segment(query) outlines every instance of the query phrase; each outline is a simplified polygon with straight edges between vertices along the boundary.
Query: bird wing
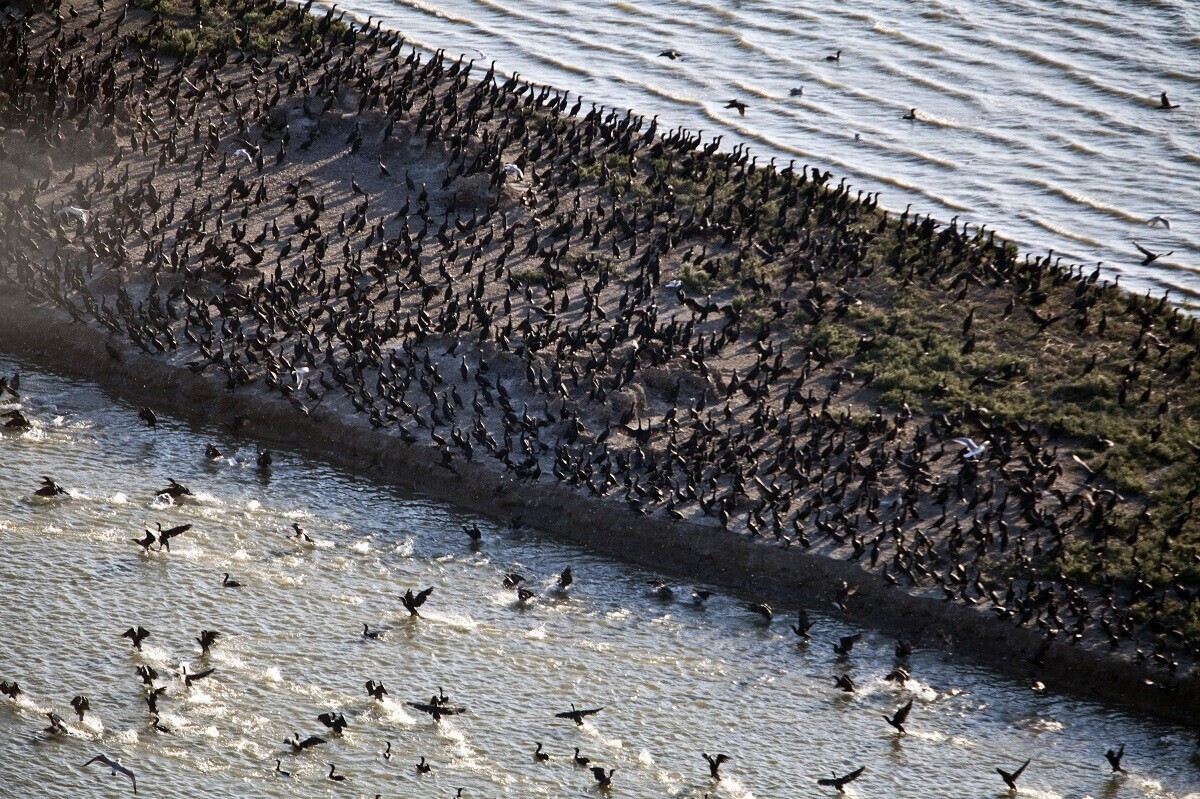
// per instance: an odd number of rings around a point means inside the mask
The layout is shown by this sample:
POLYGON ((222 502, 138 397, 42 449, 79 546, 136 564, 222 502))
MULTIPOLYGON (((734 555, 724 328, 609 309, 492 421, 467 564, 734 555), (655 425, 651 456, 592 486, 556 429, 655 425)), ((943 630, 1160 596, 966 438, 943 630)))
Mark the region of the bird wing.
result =
POLYGON ((911 698, 906 704, 896 712, 893 721, 894 724, 901 725, 905 722, 913 706, 913 701, 911 698))
POLYGON ((970 438, 962 437, 958 438, 952 439, 952 441, 970 449, 975 449, 979 446, 970 438))
POLYGON ((430 714, 438 712, 446 712, 446 710, 442 708, 424 703, 418 702, 406 702, 406 704, 422 712, 430 714))
POLYGON ((433 592, 435 588, 431 587, 424 590, 415 595, 413 603, 416 607, 421 606, 433 592))
POLYGON ((161 530, 160 537, 167 539, 177 536, 191 529, 192 525, 191 523, 179 525, 162 531, 161 530))
POLYGON ((1131 240, 1136 249, 1140 251, 1144 256, 1150 257, 1155 254, 1143 247, 1135 241, 1131 240))
POLYGON ((607 777, 604 768, 599 766, 591 766, 591 771, 595 778, 599 781, 604 781, 607 777))
POLYGON ((301 749, 305 749, 326 743, 326 739, 319 736, 310 736, 300 743, 299 745, 301 749))
POLYGON ((1020 768, 1015 771, 1011 776, 1012 780, 1016 780, 1020 776, 1030 763, 1030 759, 1027 759, 1020 768))

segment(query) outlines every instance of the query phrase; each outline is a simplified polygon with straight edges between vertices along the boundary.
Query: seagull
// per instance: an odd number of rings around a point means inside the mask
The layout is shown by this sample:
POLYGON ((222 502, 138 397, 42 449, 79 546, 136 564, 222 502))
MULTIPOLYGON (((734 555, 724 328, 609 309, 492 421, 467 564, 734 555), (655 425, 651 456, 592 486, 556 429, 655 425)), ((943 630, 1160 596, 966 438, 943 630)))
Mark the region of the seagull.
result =
POLYGON ((1165 91, 1161 93, 1160 100, 1160 109, 1174 109, 1180 106, 1171 102, 1166 92, 1165 91))
POLYGON ((723 107, 727 109, 736 109, 739 113, 739 115, 744 117, 747 106, 745 103, 736 99, 732 99, 723 107))
POLYGON ((1157 254, 1152 252, 1138 244, 1136 241, 1132 241, 1135 247, 1141 252, 1144 257, 1140 264, 1143 266, 1148 265, 1162 257, 1166 257, 1172 255, 1173 251, 1157 254))
POLYGON ((572 720, 579 726, 583 726, 585 717, 591 715, 598 713, 603 707, 593 709, 577 710, 572 702, 571 707, 571 711, 566 711, 554 714, 556 718, 563 718, 572 720))
POLYGON ((126 776, 130 779, 133 787, 133 794, 137 793, 136 777, 132 771, 122 765, 119 758, 114 759, 102 754, 98 754, 90 760, 85 763, 84 767, 98 762, 110 768, 112 777, 118 774, 126 776))
POLYGON ((247 162, 252 164, 254 159, 251 153, 247 150, 243 148, 238 148, 240 149, 235 150, 233 154, 235 158, 245 158, 247 162))
POLYGON ((961 454, 965 460, 973 460, 977 458, 982 454, 989 444, 985 442, 978 444, 970 438, 963 437, 953 439, 953 442, 959 444, 965 448, 965 451, 961 454))
POLYGON ((1147 220, 1146 224, 1151 227, 1153 227, 1158 224, 1162 224, 1167 230, 1171 230, 1171 223, 1169 219, 1161 215, 1156 215, 1147 220))
POLYGON ((1005 771, 997 767, 996 770, 1002 778, 1011 791, 1016 791, 1016 781, 1031 762, 1028 758, 1019 769, 1011 773, 1005 771))
POLYGON ((507 178, 512 178, 518 181, 524 181, 524 176, 523 171, 516 164, 510 163, 504 165, 504 172, 507 178))
POLYGON ((671 60, 675 60, 681 57, 682 53, 674 49, 668 49, 664 51, 659 53, 657 57, 666 57, 671 60))
POLYGON ((849 773, 839 777, 836 774, 831 778, 818 779, 818 785, 835 787, 840 795, 845 793, 844 788, 845 785, 857 779, 865 771, 865 765, 849 773))
POLYGON ((90 213, 86 210, 73 206, 66 206, 58 212, 60 216, 69 216, 87 225, 90 218, 90 213))

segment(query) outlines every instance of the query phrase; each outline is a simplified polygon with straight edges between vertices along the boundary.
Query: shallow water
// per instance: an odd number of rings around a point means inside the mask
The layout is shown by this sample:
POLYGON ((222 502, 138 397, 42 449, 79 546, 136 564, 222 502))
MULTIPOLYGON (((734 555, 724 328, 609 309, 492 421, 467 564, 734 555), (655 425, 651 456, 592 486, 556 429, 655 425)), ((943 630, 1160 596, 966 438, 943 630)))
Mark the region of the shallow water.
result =
MULTIPOLYGON (((676 584, 677 600, 664 602, 649 593, 655 574, 600 558, 528 530, 514 530, 291 452, 277 452, 269 476, 254 466, 255 445, 227 437, 219 426, 195 427, 161 415, 156 430, 139 423, 136 411, 92 386, 22 368, 22 407, 36 427, 0 438, 0 578, 8 591, 0 609, 0 678, 19 681, 26 693, 17 703, 0 697, 0 735, 9 742, 0 761, 0 796, 97 797, 128 795, 123 779, 81 764, 99 751, 124 758, 145 796, 454 796, 558 797, 599 795, 590 774, 570 762, 572 748, 616 771, 611 796, 831 796, 815 779, 867 766, 851 796, 988 797, 1003 795, 995 769, 1035 759, 1020 783, 1028 796, 1171 797, 1200 794, 1193 732, 1095 703, 1032 693, 1025 685, 930 647, 917 647, 907 689, 882 680, 893 664, 894 641, 870 630, 844 662, 830 651, 837 638, 859 630, 854 621, 816 613, 812 643, 800 647, 787 626, 796 609, 782 608, 769 628, 719 590, 702 608, 691 602, 693 586, 676 584), (283 739, 322 733, 318 713, 344 711, 351 729, 313 752, 292 756, 283 739), (172 735, 152 731, 135 668, 154 667, 168 690, 159 710, 172 735), (402 702, 428 698, 440 687, 470 712, 437 725, 402 702), (152 525, 194 524, 165 551, 145 554, 130 540, 152 525), (405 589, 436 587, 419 620, 409 620, 398 599, 405 589), (510 570, 524 574, 537 596, 523 609, 500 583, 510 570), (581 728, 552 716, 571 704, 605 708, 581 728), (899 737, 880 719, 913 697, 907 736, 899 737), (1129 777, 1111 778, 1103 752, 1125 743, 1129 777), (731 754, 719 786, 711 783, 700 752, 731 754), (34 499, 40 475, 49 475, 71 491, 69 498, 34 499), (154 496, 172 477, 195 494, 174 506, 154 496), (72 735, 55 738, 43 734, 48 709, 65 717, 72 735), (174 672, 183 665, 217 672, 188 690, 174 672), (201 656, 194 639, 202 628, 223 634, 210 656, 201 656), (139 655, 120 634, 135 624, 152 632, 139 655), (577 578, 567 597, 554 593, 554 578, 568 564, 577 578), (79 724, 67 703, 79 693, 89 696, 93 712, 79 724), (380 679, 391 693, 384 704, 367 699, 362 685, 380 679), (851 673, 860 691, 847 696, 831 684, 839 674, 851 673), (473 551, 461 525, 476 523, 483 529, 483 546, 473 551), (285 537, 295 521, 317 540, 304 546, 285 537), (361 637, 362 623, 391 629, 377 642, 361 637), (328 762, 350 778, 341 786, 324 779, 328 762), (435 766, 432 774, 418 778, 412 766, 423 755, 435 766), (540 739, 554 759, 537 764, 530 754, 540 739), (240 590, 220 587, 224 571, 245 585, 240 590), (203 457, 210 442, 226 453, 218 462, 203 457), (271 777, 276 756, 293 778, 271 777)), ((20 366, 0 358, 0 375, 20 366)))
POLYGON ((1102 264, 1137 292, 1170 290, 1177 302, 1200 306, 1200 51, 1200 4, 1184 0, 1154 2, 1031 0, 950 3, 945 0, 789 3, 776 0, 600 0, 581 4, 539 0, 351 0, 337 4, 362 19, 373 16, 420 45, 472 60, 583 95, 587 100, 660 118, 660 123, 725 136, 724 146, 746 141, 762 161, 775 156, 829 169, 864 191, 882 191, 881 204, 989 226, 1038 255, 1051 249, 1067 263, 1102 264), (1157 253, 1175 252, 1144 268, 1131 239, 1157 253), (1172 221, 1172 229, 1146 227, 1146 220, 1161 213, 1172 221), (745 117, 722 107, 733 97, 750 105, 745 117), (1164 89, 1181 108, 1165 112, 1156 107, 1164 89), (674 61, 656 55, 670 47, 684 54, 674 61), (916 106, 918 122, 899 119, 916 106), (841 48, 840 63, 824 59, 841 48))

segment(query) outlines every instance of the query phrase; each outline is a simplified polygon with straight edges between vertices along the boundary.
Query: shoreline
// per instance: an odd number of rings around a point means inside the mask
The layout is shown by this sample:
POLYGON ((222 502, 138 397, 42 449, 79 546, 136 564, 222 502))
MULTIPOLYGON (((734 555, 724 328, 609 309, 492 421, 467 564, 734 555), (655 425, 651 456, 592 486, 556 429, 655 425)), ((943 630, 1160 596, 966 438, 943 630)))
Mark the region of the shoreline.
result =
MULTIPOLYGON (((854 564, 793 548, 782 549, 713 527, 657 518, 641 519, 615 512, 615 502, 590 497, 558 484, 519 481, 476 463, 457 462, 458 476, 442 478, 432 446, 408 445, 394 435, 382 434, 358 418, 317 410, 305 431, 282 399, 259 394, 225 392, 211 381, 125 347, 118 363, 107 354, 105 337, 92 328, 41 315, 21 300, 0 294, 0 334, 5 351, 62 373, 92 381, 130 404, 148 403, 192 421, 207 423, 237 415, 250 419, 246 437, 269 444, 284 445, 393 484, 398 484, 502 522, 518 510, 525 525, 621 561, 716 585, 748 599, 828 606, 843 581, 858 589, 847 603, 853 622, 889 635, 911 635, 914 643, 960 655, 1017 679, 1030 677, 1036 668, 1027 660, 1045 641, 1035 629, 1014 626, 980 608, 942 601, 889 586, 877 575, 854 564), (282 426, 271 422, 282 416, 290 422, 282 426)), ((1045 652, 1036 676, 1050 689, 1115 704, 1180 722, 1191 722, 1200 706, 1200 678, 1179 679, 1169 693, 1147 682, 1147 673, 1128 657, 1115 657, 1093 647, 1073 647, 1055 640, 1045 652)))

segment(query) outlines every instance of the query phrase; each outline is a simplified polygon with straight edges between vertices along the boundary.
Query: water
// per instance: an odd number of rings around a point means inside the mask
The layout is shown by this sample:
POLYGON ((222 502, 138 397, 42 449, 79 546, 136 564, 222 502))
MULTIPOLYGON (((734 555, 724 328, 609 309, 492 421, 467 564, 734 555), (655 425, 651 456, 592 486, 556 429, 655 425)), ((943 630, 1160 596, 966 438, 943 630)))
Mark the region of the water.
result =
POLYGON ((918 646, 906 689, 886 681, 895 641, 869 630, 847 660, 836 660, 830 643, 859 629, 849 620, 816 614, 812 643, 800 647, 787 627, 796 609, 780 608, 771 627, 758 624, 737 598, 717 591, 703 608, 691 603, 692 586, 676 584, 675 602, 651 596, 652 573, 600 558, 528 530, 516 531, 291 452, 277 452, 269 475, 254 466, 255 445, 160 415, 156 430, 138 421, 137 411, 95 388, 0 358, 0 375, 23 369, 21 406, 36 426, 26 433, 3 430, 0 454, 0 678, 19 681, 27 693, 16 703, 0 697, 0 796, 95 798, 128 795, 124 780, 83 762, 101 751, 124 758, 146 796, 454 796, 562 797, 598 795, 590 773, 571 763, 572 748, 616 771, 611 796, 758 797, 830 794, 815 779, 867 766, 850 795, 962 799, 1003 795, 996 765, 1011 770, 1033 757, 1021 787, 1035 797, 1200 797, 1194 733, 1113 707, 1029 691, 1027 686, 929 646, 918 646), (314 751, 293 757, 282 743, 287 736, 324 733, 315 716, 326 711, 344 711, 351 729, 314 751), (155 667, 168 691, 158 709, 171 735, 151 730, 136 666, 155 667), (470 712, 435 725, 403 701, 427 699, 440 687, 470 712), (149 526, 188 523, 194 528, 173 540, 171 552, 144 554, 131 540, 149 526), (407 588, 436 587, 419 620, 409 620, 398 599, 407 588), (524 574, 537 596, 523 609, 500 582, 510 570, 524 574), (581 728, 552 716, 571 704, 605 708, 581 728), (916 702, 902 739, 880 718, 911 698, 916 702), (172 477, 189 486, 195 495, 175 506, 154 496, 172 477), (1124 742, 1129 777, 1111 778, 1102 753, 1124 742), (71 497, 47 500, 32 497, 42 474, 69 488, 71 497), (730 754, 720 785, 711 784, 701 752, 730 754), (184 664, 216 673, 186 690, 174 672, 184 664), (66 717, 70 737, 45 736, 47 709, 66 717), (202 656, 193 640, 203 628, 223 634, 210 656, 202 656), (120 634, 135 624, 152 632, 139 655, 120 634), (569 564, 577 577, 567 598, 554 593, 554 577, 569 564), (67 704, 76 693, 89 696, 93 713, 78 723, 67 704), (362 690, 368 678, 384 682, 390 701, 376 704, 362 690), (832 687, 834 676, 850 673, 860 690, 849 696, 832 687), (461 525, 480 525, 485 544, 473 552, 461 525), (317 540, 306 546, 285 537, 297 522, 317 540), (391 628, 381 641, 361 637, 362 623, 391 628), (351 779, 341 786, 324 779, 328 762, 351 779), (434 773, 419 778, 412 767, 421 755, 434 765, 434 773), (548 764, 532 760, 536 739, 554 756, 548 764), (211 442, 226 454, 213 462, 202 453, 211 442), (276 756, 293 779, 271 777, 276 756), (245 587, 222 589, 224 571, 245 587), (380 755, 391 740, 392 760, 380 755))
POLYGON ((881 204, 989 226, 1038 255, 1052 249, 1068 263, 1099 263, 1136 291, 1171 289, 1175 301, 1200 306, 1200 11, 1192 0, 1064 2, 1060 0, 1004 0, 997 2, 874 0, 796 4, 779 0, 604 0, 582 3, 539 0, 351 0, 337 4, 364 20, 370 14, 422 46, 472 58, 613 107, 659 116, 661 122, 724 137, 724 147, 746 141, 761 159, 793 159, 831 170, 865 191, 882 191, 881 204), (1175 252, 1144 268, 1131 239, 1157 253, 1175 252), (1148 228, 1145 221, 1159 213, 1171 219, 1172 229, 1148 228), (1156 109, 1163 90, 1182 107, 1171 112, 1156 109), (750 105, 744 118, 723 106, 734 97, 750 105), (674 61, 656 55, 670 47, 684 54, 674 61), (916 106, 919 122, 899 119, 916 106), (840 63, 823 60, 840 48, 840 63))

